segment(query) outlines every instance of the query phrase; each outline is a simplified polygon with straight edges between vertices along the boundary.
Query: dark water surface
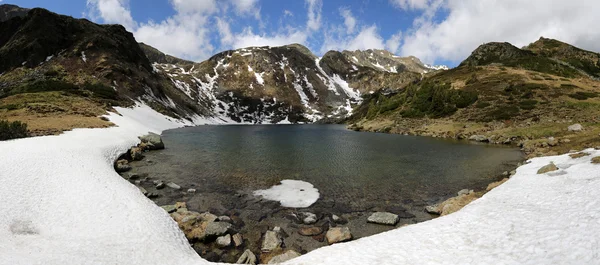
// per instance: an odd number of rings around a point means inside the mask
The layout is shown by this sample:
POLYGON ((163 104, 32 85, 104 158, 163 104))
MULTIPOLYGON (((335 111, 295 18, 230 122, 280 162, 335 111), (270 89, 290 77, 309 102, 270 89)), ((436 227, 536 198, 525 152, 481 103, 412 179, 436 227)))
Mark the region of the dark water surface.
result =
POLYGON ((319 221, 314 225, 326 229, 331 225, 330 217, 333 213, 348 221, 344 225, 351 229, 354 239, 390 230, 395 227, 367 223, 367 218, 373 211, 388 211, 399 215, 401 219, 396 227, 428 220, 434 217, 423 211, 424 207, 456 195, 458 191, 466 188, 480 190, 500 178, 503 171, 514 169, 523 158, 519 149, 423 137, 357 132, 346 130, 343 125, 267 125, 262 126, 198 126, 165 131, 162 136, 167 149, 145 153, 145 160, 132 163, 134 173, 147 173, 150 179, 140 184, 150 192, 157 192, 160 197, 152 199, 159 205, 173 204, 178 201, 185 201, 190 210, 230 216, 246 241, 241 247, 222 250, 209 244, 197 243, 192 245, 201 256, 213 261, 235 262, 245 248, 259 254, 264 232, 278 226, 288 233, 283 243, 289 248, 304 253, 325 245, 323 234, 312 238, 299 235, 298 230, 305 226, 291 217, 299 211, 309 211, 318 215, 319 221), (253 195, 253 191, 268 188, 285 179, 303 180, 312 184, 319 190, 320 199, 309 208, 299 210, 280 207, 279 203, 266 201, 253 195), (152 180, 177 183, 182 189, 155 189, 152 180), (189 188, 197 189, 197 193, 186 193, 189 188))
POLYGON ((351 210, 361 210, 382 203, 409 201, 430 201, 453 194, 462 189, 483 189, 506 169, 514 166, 521 158, 521 153, 518 149, 487 145, 478 145, 455 141, 423 137, 357 132, 346 130, 343 125, 267 125, 263 126, 205 126, 182 128, 164 132, 163 136, 167 149, 153 153, 154 159, 161 165, 155 169, 156 173, 171 175, 169 179, 183 186, 194 183, 199 192, 250 190, 265 189, 285 179, 303 180, 312 183, 320 192, 322 200, 329 200, 349 204, 351 210))

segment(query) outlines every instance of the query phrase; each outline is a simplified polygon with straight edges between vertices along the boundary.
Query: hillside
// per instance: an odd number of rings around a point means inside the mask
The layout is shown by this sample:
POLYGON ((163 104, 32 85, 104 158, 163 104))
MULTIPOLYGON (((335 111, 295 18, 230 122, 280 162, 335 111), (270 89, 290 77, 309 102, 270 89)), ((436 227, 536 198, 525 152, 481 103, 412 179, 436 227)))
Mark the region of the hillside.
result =
MULTIPOLYGON (((132 35, 119 25, 98 25, 83 19, 78 19, 53 13, 43 9, 36 8, 20 13, 0 23, 0 76, 0 119, 27 121, 33 135, 56 133, 73 128, 88 127, 107 127, 109 123, 98 118, 113 106, 131 106, 135 100, 144 100, 161 112, 177 118, 189 117, 203 111, 202 106, 188 99, 163 76, 155 72, 148 59, 132 35)), ((1 5, 0 13, 12 13, 5 10, 14 10, 14 6, 1 5)))
POLYGON ((399 91, 391 93, 375 93, 366 98, 349 120, 353 129, 465 139, 471 137, 495 143, 525 144, 527 153, 539 154, 568 151, 569 147, 584 147, 600 141, 597 136, 600 129, 596 125, 600 112, 600 83, 594 75, 599 64, 596 53, 582 50, 561 42, 542 38, 522 50, 508 43, 490 43, 480 46, 456 68, 431 75, 399 91), (585 130, 576 137, 566 127, 576 123, 582 124, 585 130), (548 145, 548 137, 555 137, 557 142, 562 140, 571 143, 556 147, 552 139, 548 145))

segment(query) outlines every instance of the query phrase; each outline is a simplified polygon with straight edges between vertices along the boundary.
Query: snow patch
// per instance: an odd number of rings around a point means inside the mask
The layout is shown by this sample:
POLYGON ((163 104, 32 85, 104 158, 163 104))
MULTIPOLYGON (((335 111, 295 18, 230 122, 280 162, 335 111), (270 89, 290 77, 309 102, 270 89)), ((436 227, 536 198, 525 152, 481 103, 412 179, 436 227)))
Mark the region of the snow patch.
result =
POLYGON ((265 190, 259 190, 254 192, 254 196, 261 196, 268 200, 279 201, 283 207, 298 208, 305 208, 310 206, 316 202, 319 198, 319 194, 318 189, 314 188, 314 186, 308 182, 296 180, 282 180, 280 185, 277 185, 265 190))
POLYGON ((84 51, 82 51, 81 54, 81 59, 86 63, 87 62, 87 58, 84 51))

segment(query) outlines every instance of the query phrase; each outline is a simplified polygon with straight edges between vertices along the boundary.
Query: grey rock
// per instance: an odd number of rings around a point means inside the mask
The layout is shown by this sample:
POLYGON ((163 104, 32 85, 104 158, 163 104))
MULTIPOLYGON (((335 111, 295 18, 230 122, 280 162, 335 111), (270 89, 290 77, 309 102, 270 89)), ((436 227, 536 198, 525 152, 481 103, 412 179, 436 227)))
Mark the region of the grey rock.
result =
POLYGON ((235 247, 238 247, 243 244, 243 238, 241 234, 237 233, 232 236, 232 239, 235 247))
POLYGON ((132 160, 137 161, 139 161, 143 159, 142 149, 138 147, 132 147, 130 150, 130 155, 132 160))
POLYGON ((261 249, 262 252, 270 252, 280 247, 281 243, 282 243, 278 232, 274 231, 267 231, 264 236, 264 238, 261 249))
POLYGON ((575 132, 579 132, 583 130, 583 126, 580 124, 574 124, 568 127, 568 131, 575 132))
POLYGON ((228 234, 225 235, 220 237, 219 236, 216 240, 216 244, 221 247, 227 247, 231 245, 232 239, 230 235, 228 234))
POLYGON ((472 191, 473 193, 473 190, 465 189, 461 190, 456 194, 459 196, 463 195, 467 195, 471 193, 472 191))
POLYGON ((177 190, 181 189, 181 186, 178 185, 172 182, 169 182, 165 185, 168 187, 173 189, 177 189, 177 190))
POLYGON ((300 212, 299 214, 298 212, 298 217, 304 224, 308 225, 316 223, 318 220, 317 215, 314 214, 309 212, 300 212))
POLYGON ((347 227, 332 227, 327 231, 326 236, 326 237, 328 244, 333 244, 341 242, 344 242, 352 239, 352 235, 349 228, 347 227))
POLYGON ((162 182, 158 182, 160 183, 156 184, 155 188, 159 190, 165 188, 165 184, 162 182))
POLYGON ((205 212, 200 214, 199 214, 198 218, 203 221, 206 222, 213 222, 217 220, 219 218, 216 215, 212 214, 209 212, 205 212))
POLYGON ((196 189, 193 189, 191 188, 187 190, 187 193, 196 193, 196 189))
POLYGON ((300 256, 300 253, 297 252, 293 250, 288 250, 282 254, 278 255, 275 256, 270 259, 267 264, 277 264, 282 263, 284 262, 300 256))
POLYGON ((222 222, 211 222, 207 225, 205 233, 206 237, 218 237, 223 235, 227 233, 231 227, 232 226, 230 223, 222 222))
POLYGON ((159 194, 155 192, 150 192, 145 195, 149 198, 155 198, 159 197, 159 194))
POLYGON ((146 196, 148 195, 148 191, 144 188, 140 186, 138 186, 138 188, 142 194, 146 196))
POLYGON ((392 213, 386 212, 376 212, 369 216, 367 220, 369 223, 373 223, 387 225, 395 225, 398 223, 399 219, 398 215, 392 213))
POLYGON ((169 213, 172 213, 178 210, 176 209, 175 205, 165 205, 163 206, 159 206, 163 209, 169 213))
POLYGON ((127 160, 119 160, 116 162, 115 169, 118 173, 126 172, 132 169, 133 168, 129 165, 127 160))
POLYGON ((223 222, 230 222, 232 221, 230 217, 228 216, 219 216, 217 219, 218 221, 223 222))
POLYGON ((150 134, 146 135, 139 137, 139 138, 142 142, 147 144, 149 150, 155 150, 164 149, 165 147, 160 135, 153 133, 148 133, 150 134))
POLYGON ((544 174, 550 172, 559 170, 559 169, 555 164, 551 163, 541 168, 537 171, 537 174, 544 174))
POLYGON ((426 206, 425 209, 426 212, 432 214, 439 214, 437 215, 441 214, 441 210, 439 206, 440 205, 432 205, 430 206, 426 206))
POLYGON ((473 135, 469 137, 469 140, 479 142, 489 142, 489 139, 484 135, 473 135))
POLYGON ((256 265, 257 257, 248 249, 247 248, 237 261, 236 264, 249 264, 256 265))

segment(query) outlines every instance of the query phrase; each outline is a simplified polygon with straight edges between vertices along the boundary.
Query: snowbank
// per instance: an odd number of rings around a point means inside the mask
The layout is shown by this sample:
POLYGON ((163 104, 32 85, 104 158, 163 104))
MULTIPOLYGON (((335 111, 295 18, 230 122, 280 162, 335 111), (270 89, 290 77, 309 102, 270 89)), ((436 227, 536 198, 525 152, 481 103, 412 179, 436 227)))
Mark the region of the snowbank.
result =
POLYGON ((279 201, 283 207, 298 208, 305 208, 310 206, 316 202, 319 199, 320 195, 317 189, 310 183, 304 181, 294 180, 282 180, 280 185, 276 185, 268 189, 255 191, 254 195, 263 197, 268 200, 279 201))
MULTIPOLYGON (((144 105, 133 109, 118 109, 122 116, 111 114, 107 116, 119 127, 104 129, 80 129, 57 136, 38 137, 5 142, 0 142, 0 200, 0 264, 207 264, 190 248, 185 238, 168 214, 142 195, 137 189, 114 172, 111 164, 117 156, 138 142, 137 137, 150 131, 158 133, 164 129, 178 127, 186 124, 167 119, 144 105)), ((600 165, 590 164, 591 157, 600 155, 599 151, 587 150, 593 155, 573 160, 566 155, 533 159, 530 164, 520 167, 510 180, 456 213, 433 220, 350 242, 322 248, 290 261, 285 264, 584 264, 598 263, 600 234, 600 165), (538 176, 537 170, 552 161, 562 170, 538 176)))

